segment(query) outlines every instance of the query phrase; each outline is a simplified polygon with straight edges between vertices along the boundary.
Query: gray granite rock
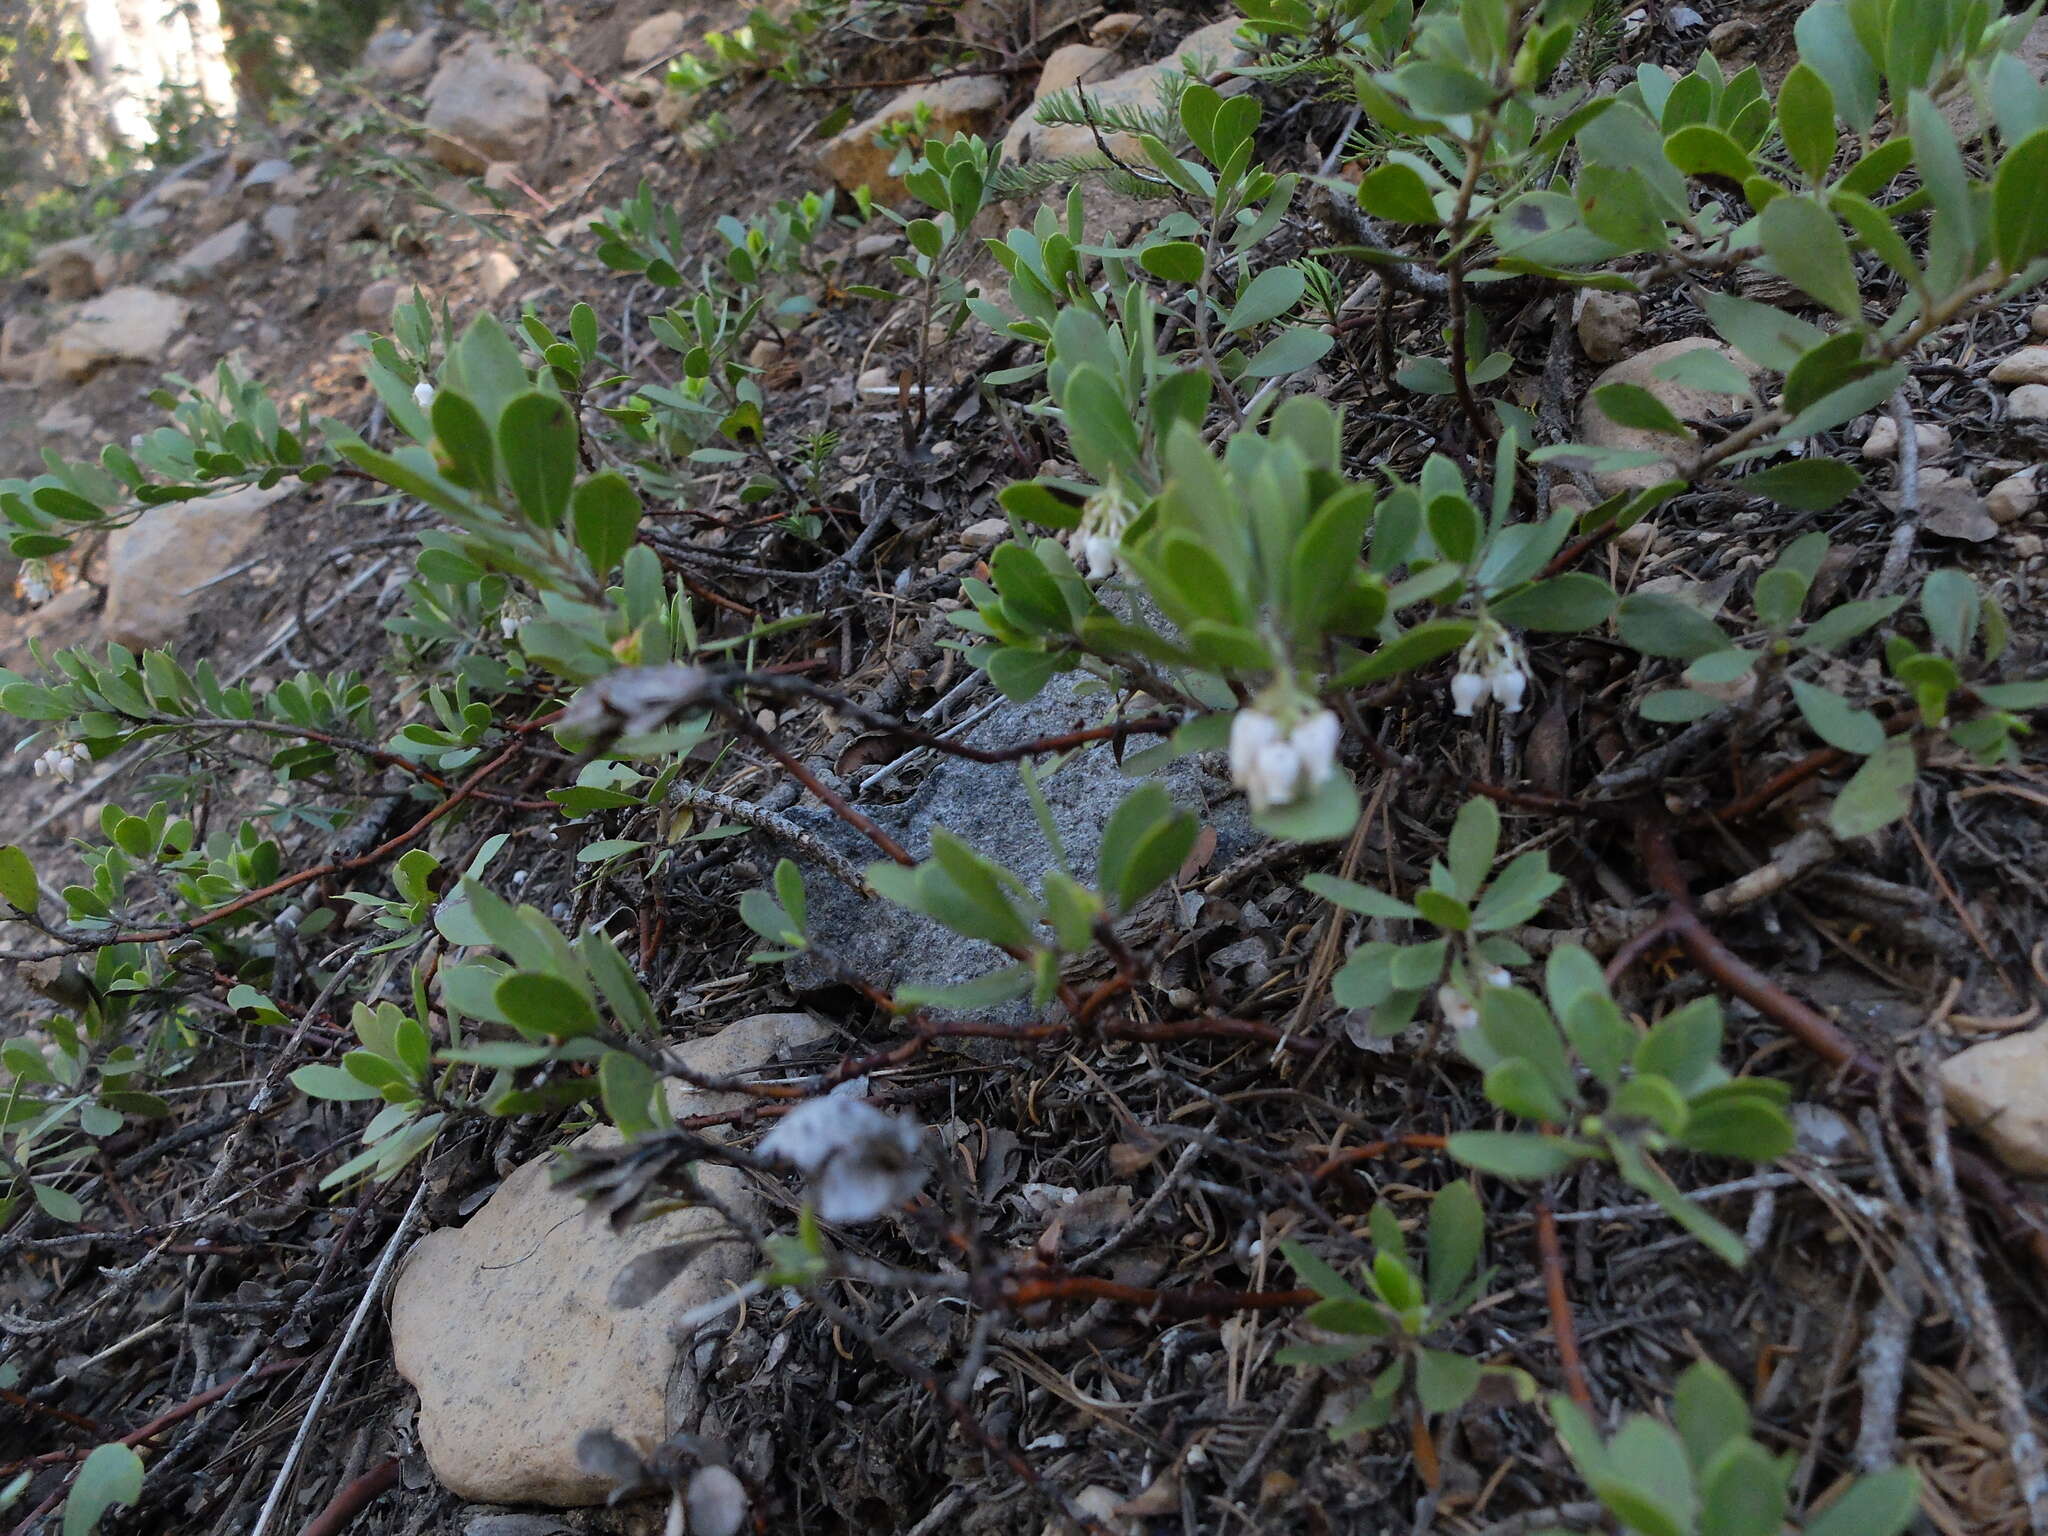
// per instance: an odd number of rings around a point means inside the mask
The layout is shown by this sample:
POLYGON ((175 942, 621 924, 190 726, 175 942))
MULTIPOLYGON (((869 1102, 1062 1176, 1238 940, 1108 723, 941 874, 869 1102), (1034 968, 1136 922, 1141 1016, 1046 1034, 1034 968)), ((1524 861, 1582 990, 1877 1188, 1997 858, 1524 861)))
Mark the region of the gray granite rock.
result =
MULTIPOLYGON (((933 829, 946 828, 1033 885, 1056 864, 1015 763, 984 764, 943 756, 927 766, 915 791, 897 805, 862 803, 859 807, 919 858, 929 857, 933 829)), ((817 867, 806 872, 811 934, 865 979, 891 988, 906 984, 941 986, 972 979, 1007 963, 1004 954, 989 944, 961 937, 924 917, 878 899, 865 899, 817 867)), ((1076 878, 1090 881, 1102 828, 1120 800, 1143 780, 1123 772, 1106 743, 1080 749, 1055 771, 1039 759, 1040 787, 1076 878)), ((1230 788, 1218 753, 1176 760, 1159 777, 1171 795, 1218 834, 1210 869, 1219 868, 1260 841, 1242 798, 1230 788)), ((1075 674, 1056 679, 1028 705, 1006 704, 963 738, 979 748, 1010 745, 1100 723, 1103 696, 1080 697, 1075 674)), ((808 803, 785 813, 863 868, 879 857, 873 845, 828 810, 808 803)), ((798 994, 834 985, 831 970, 813 955, 789 962, 786 981, 798 994)), ((1132 756, 1157 742, 1136 737, 1128 750, 1132 756)))

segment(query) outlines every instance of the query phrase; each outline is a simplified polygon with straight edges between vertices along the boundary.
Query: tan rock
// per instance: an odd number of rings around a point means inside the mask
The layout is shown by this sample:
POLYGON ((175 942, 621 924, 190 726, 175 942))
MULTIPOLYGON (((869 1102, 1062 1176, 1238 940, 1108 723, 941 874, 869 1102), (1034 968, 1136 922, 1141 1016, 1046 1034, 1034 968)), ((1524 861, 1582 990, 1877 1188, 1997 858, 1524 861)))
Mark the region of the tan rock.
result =
POLYGON ((1939 1068, 1949 1108, 1957 1121, 1977 1133, 2014 1172, 2029 1177, 2048 1176, 2048 1025, 1976 1044, 1945 1061, 1939 1068))
MULTIPOLYGON (((1876 417, 1869 433, 1859 450, 1862 457, 1873 460, 1890 460, 1898 455, 1900 436, 1897 423, 1888 412, 1876 417)), ((1944 456, 1952 445, 1952 437, 1947 429, 1928 422, 1915 422, 1915 441, 1922 460, 1944 456)))
POLYGON ((288 260, 296 259, 301 253, 301 212, 297 207, 279 202, 265 209, 259 219, 260 228, 280 256, 288 260))
MULTIPOLYGON (((1182 58, 1201 58, 1213 69, 1227 70, 1249 60, 1236 41, 1237 20, 1224 20, 1191 33, 1166 57, 1087 87, 1087 97, 1105 107, 1151 108, 1161 103, 1163 81, 1181 71, 1182 58)), ((1025 114, 1022 133, 1012 130, 1017 155, 1030 160, 1056 159, 1092 152, 1096 148, 1094 132, 1085 126, 1044 126, 1036 123, 1031 112, 1025 114)), ((1142 152, 1130 135, 1105 135, 1112 152, 1123 158, 1142 158, 1142 152)))
POLYGON ((544 70, 474 33, 444 57, 425 93, 427 127, 433 131, 427 150, 439 163, 460 174, 482 173, 492 161, 535 161, 546 145, 554 83, 544 70))
POLYGON ((398 26, 386 26, 372 36, 364 48, 363 61, 378 77, 390 84, 404 84, 426 77, 433 68, 438 50, 438 33, 431 27, 417 34, 398 26))
POLYGON ((208 183, 203 179, 187 177, 175 180, 159 188, 156 194, 156 201, 167 208, 180 209, 199 202, 207 196, 209 191, 208 183))
POLYGON ((44 355, 37 339, 35 319, 26 314, 15 314, 0 323, 0 380, 25 381, 41 377, 46 370, 44 355))
POLYGON ((82 436, 97 430, 93 419, 68 400, 60 400, 45 411, 36 421, 37 430, 48 434, 82 436))
POLYGON ((2035 336, 2048 337, 2048 303, 2033 307, 2029 315, 2029 329, 2035 336))
POLYGON ((2013 389, 2007 398, 2007 405, 2010 416, 2016 420, 2031 421, 2048 420, 2048 384, 2024 384, 2013 389))
MULTIPOLYGON (((600 1427, 650 1448, 698 1415, 702 1399, 670 1333, 675 1313, 726 1294, 750 1275, 752 1256, 743 1244, 714 1245, 693 1258, 656 1304, 624 1310, 609 1305, 611 1285, 622 1268, 639 1255, 721 1225, 711 1210, 677 1211, 615 1235, 576 1198, 553 1187, 546 1157, 516 1170, 464 1227, 431 1233, 410 1252, 393 1287, 390 1312, 395 1367, 420 1392, 419 1437, 437 1479, 461 1497, 497 1503, 593 1504, 603 1501, 610 1484, 577 1468, 573 1445, 583 1430, 600 1427)), ((825 1028, 804 1014, 772 1014, 746 1019, 678 1048, 684 1064, 701 1073, 728 1076, 755 1071, 824 1037, 825 1028)), ((699 1176, 724 1200, 751 1206, 747 1179, 735 1170, 699 1165, 699 1176)), ((670 1098, 678 1116, 735 1107, 741 1098, 672 1088, 670 1098)), ((617 1145, 617 1134, 606 1127, 579 1139, 578 1145, 617 1145)))
POLYGON ((1717 59, 1730 59, 1741 53, 1757 38, 1759 30, 1757 23, 1746 18, 1735 18, 1720 23, 1710 30, 1707 40, 1708 49, 1717 59))
POLYGON ((1134 32, 1143 22, 1143 16, 1135 12, 1115 12, 1103 15, 1094 22, 1089 31, 1089 41, 1100 46, 1109 47, 1120 43, 1134 32))
POLYGON ((987 550, 1009 536, 1010 526, 1006 518, 992 517, 976 522, 963 529, 960 535, 960 542, 968 549, 978 551, 987 550))
POLYGON ((107 547, 107 598, 101 624, 107 640, 138 650, 165 645, 177 639, 194 611, 223 602, 223 591, 209 583, 222 576, 264 529, 264 509, 295 491, 297 482, 287 481, 267 491, 251 487, 199 500, 170 503, 148 509, 133 523, 111 534, 107 547))
POLYGON ((1582 349, 1590 360, 1603 363, 1618 362, 1629 355, 1640 331, 1642 318, 1640 302, 1632 295, 1585 288, 1574 300, 1574 326, 1582 349))
POLYGON ((191 291, 218 281, 241 265, 252 251, 255 230, 248 219, 237 219, 178 255, 161 273, 160 280, 165 287, 180 291, 191 291))
POLYGON ((678 11, 656 13, 640 22, 628 35, 624 43, 622 57, 626 66, 640 66, 670 56, 684 44, 690 29, 689 18, 678 11))
POLYGON ((289 183, 293 175, 293 168, 289 160, 279 157, 271 157, 259 161, 250 167, 239 183, 239 190, 245 198, 260 199, 276 196, 279 188, 289 183))
POLYGON ((1026 139, 1037 127, 1035 120, 1036 104, 1059 92, 1102 80, 1112 72, 1116 59, 1115 50, 1084 43, 1075 43, 1058 48, 1047 58, 1034 93, 1034 104, 1012 124, 1003 141, 1005 159, 1017 159, 1026 139))
POLYGON ((406 294, 403 285, 395 279, 384 278, 365 285, 358 293, 355 306, 357 320, 363 325, 381 328, 391 325, 393 310, 406 294))
POLYGON ((1093 0, 961 0, 954 12, 954 26, 960 38, 971 45, 994 45, 1009 50, 1041 38, 1058 36, 1094 9, 1093 0))
POLYGON ((187 300, 144 287, 119 287, 80 307, 49 345, 45 355, 48 368, 59 377, 80 381, 102 366, 119 360, 160 364, 183 327, 191 307, 187 300))
POLYGON ((1007 93, 1000 78, 995 76, 964 76, 908 87, 873 114, 827 141, 817 152, 818 165, 841 187, 850 190, 866 184, 880 201, 894 201, 905 195, 901 181, 887 174, 895 152, 876 142, 877 135, 890 126, 914 122, 921 104, 930 107, 930 115, 925 136, 946 141, 958 133, 982 134, 992 125, 1007 93))
MULTIPOLYGON (((1596 407, 1593 395, 1609 384, 1624 383, 1641 386, 1662 401, 1682 422, 1731 414, 1744 406, 1742 397, 1700 390, 1657 376, 1655 370, 1671 359, 1701 349, 1713 349, 1747 373, 1749 365, 1738 354, 1708 337, 1687 337, 1653 347, 1605 370, 1595 381, 1581 410, 1582 439, 1593 446, 1624 451, 1686 452, 1687 444, 1667 434, 1618 425, 1596 407)), ((1593 471, 1594 483, 1604 496, 1642 489, 1669 478, 1675 467, 1676 457, 1648 465, 1593 471)))
POLYGON ((519 277, 519 266, 508 253, 494 250, 486 254, 477 265, 476 278, 479 292, 486 302, 496 302, 519 277))
POLYGON ((97 269, 95 240, 88 235, 55 243, 41 251, 28 276, 44 285, 52 299, 61 302, 71 302, 91 297, 99 292, 102 285, 97 269))
POLYGON ((2031 468, 2000 480, 1985 494, 1986 509, 1996 523, 2005 525, 2018 521, 2035 511, 2041 501, 2037 479, 2037 469, 2031 468))
POLYGON ((1989 376, 1992 382, 2000 385, 2048 384, 2048 345, 2028 345, 2020 348, 1999 361, 1992 369, 1989 376))

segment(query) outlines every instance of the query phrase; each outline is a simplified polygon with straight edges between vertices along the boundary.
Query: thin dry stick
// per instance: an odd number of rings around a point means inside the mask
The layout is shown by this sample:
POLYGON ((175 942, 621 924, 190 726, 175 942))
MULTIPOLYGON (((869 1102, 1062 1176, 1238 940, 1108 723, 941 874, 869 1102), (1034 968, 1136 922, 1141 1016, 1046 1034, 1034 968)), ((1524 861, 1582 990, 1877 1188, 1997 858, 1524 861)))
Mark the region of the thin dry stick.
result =
POLYGON ((1910 1255, 1901 1255, 1878 1299, 1864 1341, 1857 1374, 1863 1412, 1854 1453, 1858 1468, 1869 1474, 1896 1465, 1897 1415, 1913 1327, 1923 1306, 1924 1290, 1918 1265, 1910 1255))
POLYGON ((1919 453, 1916 424, 1905 391, 1901 388, 1893 393, 1889 403, 1889 412, 1898 434, 1898 518, 1877 579, 1865 596, 1873 598, 1883 596, 1899 584, 1913 551, 1919 519, 1919 453))
POLYGON ((1927 1133, 1938 1198, 1938 1215, 1945 1243, 1966 1305, 1973 1342, 1992 1377, 1995 1394, 2020 1494, 2028 1509, 2033 1536, 2048 1536, 2048 1465, 2002 1325, 1994 1308, 1968 1227, 1966 1207, 1957 1183, 1942 1082, 1938 1071, 1924 1070, 1919 1075, 1926 1108, 1927 1133))
POLYGON ((356 1340, 381 1295, 396 1258, 423 1205, 428 1185, 422 1178, 411 1201, 387 1243, 358 1306, 332 1356, 248 1536, 266 1536, 272 1518, 286 1493, 299 1459, 356 1340))
POLYGON ((858 893, 872 894, 855 864, 792 820, 760 805, 699 787, 679 779, 672 787, 671 797, 695 808, 712 811, 759 830, 801 851, 858 893))

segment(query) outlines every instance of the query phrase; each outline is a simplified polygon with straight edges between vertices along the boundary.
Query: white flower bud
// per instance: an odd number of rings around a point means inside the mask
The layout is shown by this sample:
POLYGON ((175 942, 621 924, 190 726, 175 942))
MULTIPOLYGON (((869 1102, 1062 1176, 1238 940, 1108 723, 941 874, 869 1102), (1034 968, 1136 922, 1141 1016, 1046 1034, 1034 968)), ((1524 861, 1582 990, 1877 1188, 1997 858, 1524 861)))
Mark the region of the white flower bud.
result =
POLYGON ((424 410, 431 407, 436 396, 435 385, 423 378, 414 386, 413 397, 418 406, 424 410))
POLYGON ((1232 779, 1240 789, 1246 788, 1259 752, 1265 747, 1281 739, 1280 727, 1272 717, 1253 707, 1239 709, 1232 723, 1229 745, 1229 765, 1232 779))
POLYGON ((1457 987, 1446 982, 1437 989, 1436 998, 1439 1009, 1446 1023, 1455 1030, 1462 1031, 1475 1027, 1479 1021, 1478 1009, 1457 987))
POLYGON ((1504 669, 1492 678, 1491 685, 1492 696, 1502 705, 1504 713, 1517 713, 1521 711, 1528 682, 1526 674, 1518 668, 1504 669))
POLYGON ((1486 985, 1491 988, 1504 989, 1512 986, 1512 978, 1510 974, 1505 968, 1496 966, 1486 972, 1484 978, 1486 985))
POLYGON ((1100 580, 1115 574, 1118 561, 1118 545, 1114 540, 1098 534, 1086 537, 1083 542, 1084 561, 1087 575, 1092 579, 1100 580))
POLYGON ((1461 671, 1452 678, 1450 689, 1454 712, 1459 717, 1472 717, 1477 705, 1487 697, 1490 690, 1488 680, 1474 672, 1461 671))
POLYGON ((1310 785, 1320 785, 1329 779, 1336 771, 1336 754, 1341 738, 1341 726, 1334 712, 1325 709, 1316 711, 1298 724, 1290 736, 1290 743, 1299 755, 1310 785))
POLYGON ((1263 811, 1274 806, 1292 803, 1299 795, 1304 767, 1300 754, 1290 742, 1273 742, 1261 748, 1254 762, 1249 783, 1245 786, 1254 810, 1263 811))

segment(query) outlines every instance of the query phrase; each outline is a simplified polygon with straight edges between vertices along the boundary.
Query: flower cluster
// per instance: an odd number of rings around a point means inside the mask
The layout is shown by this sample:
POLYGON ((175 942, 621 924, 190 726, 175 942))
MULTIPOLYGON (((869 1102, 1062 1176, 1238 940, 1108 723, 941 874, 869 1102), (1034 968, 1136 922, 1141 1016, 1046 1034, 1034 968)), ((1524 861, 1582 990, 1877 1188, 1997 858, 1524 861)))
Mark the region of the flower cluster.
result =
POLYGON ((1122 537, 1139 510, 1119 485, 1112 483, 1090 497, 1084 505, 1081 521, 1068 536, 1068 546, 1091 580, 1107 579, 1121 568, 1120 548, 1122 537))
POLYGON ((1468 718, 1489 697, 1500 703, 1505 713, 1519 713, 1529 684, 1521 647, 1507 632, 1491 622, 1484 624, 1459 654, 1459 669, 1451 681, 1450 689, 1455 715, 1468 718))
POLYGON ((793 1167, 808 1179, 819 1217, 845 1224, 873 1220, 917 1194, 926 1179, 921 1158, 922 1132, 915 1122, 884 1112, 861 1096, 865 1080, 855 1079, 822 1098, 805 1101, 790 1111, 763 1137, 757 1149, 761 1157, 793 1167))
POLYGON ((75 781, 80 771, 92 763, 91 752, 82 742, 66 741, 51 747, 38 757, 33 766, 33 773, 39 777, 47 776, 57 778, 68 784, 75 781))
POLYGON ((51 569, 45 560, 30 559, 22 562, 17 572, 16 587, 21 597, 32 609, 50 601, 55 591, 51 569))
POLYGON ((1284 700, 1275 708, 1262 700, 1239 710, 1232 723, 1229 745, 1229 763, 1233 782, 1248 795, 1255 813, 1294 803, 1332 777, 1336 770, 1336 754, 1342 727, 1333 711, 1313 707, 1313 701, 1284 700))
POLYGON ((508 595, 500 606, 497 622, 501 638, 508 642, 515 640, 525 624, 534 615, 534 608, 517 592, 508 595))

